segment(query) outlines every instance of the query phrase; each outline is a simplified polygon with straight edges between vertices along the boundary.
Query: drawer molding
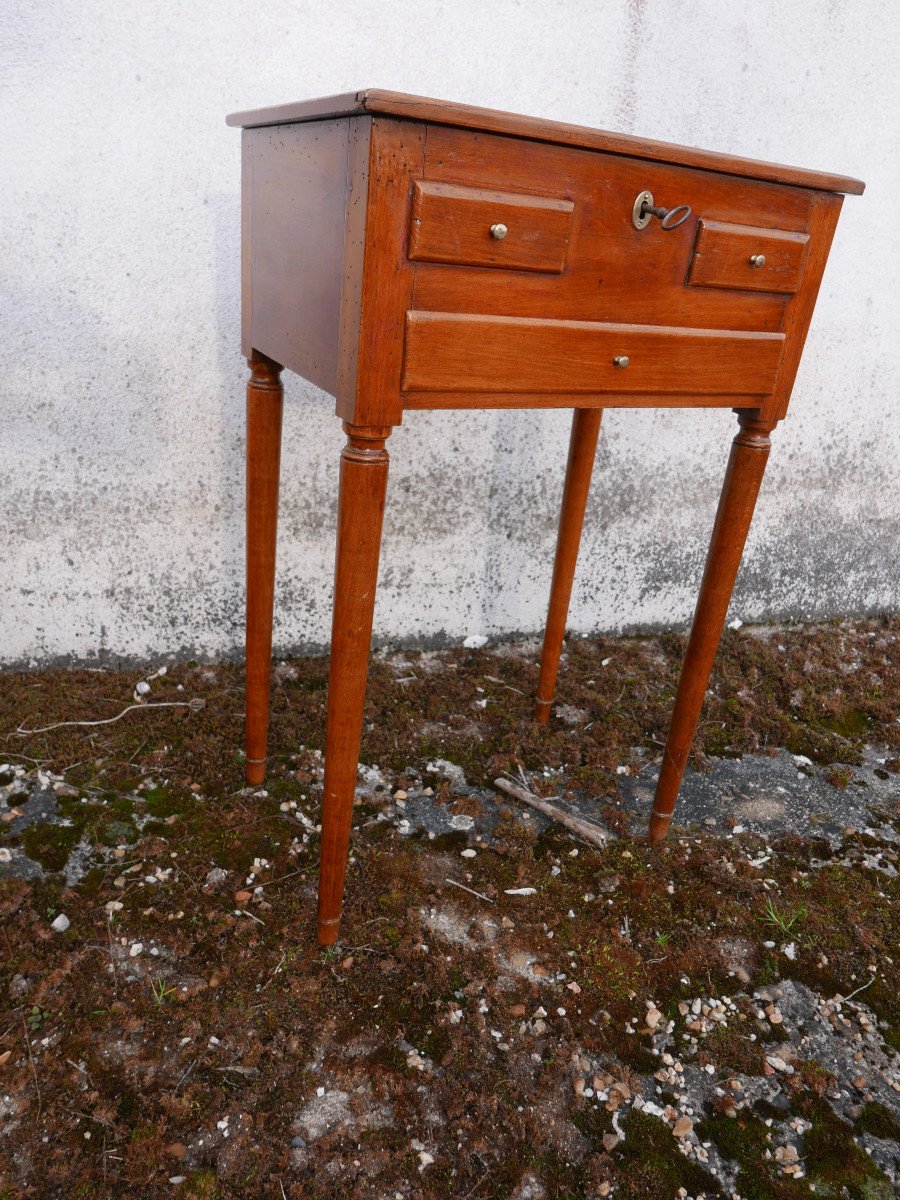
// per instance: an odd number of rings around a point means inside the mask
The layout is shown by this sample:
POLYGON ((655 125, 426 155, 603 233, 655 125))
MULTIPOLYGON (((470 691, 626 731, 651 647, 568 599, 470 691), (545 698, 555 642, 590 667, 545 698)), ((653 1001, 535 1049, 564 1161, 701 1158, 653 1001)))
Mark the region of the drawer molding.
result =
POLYGON ((418 261, 560 274, 565 267, 574 209, 572 200, 545 197, 424 180, 414 183, 409 242, 409 259, 418 261), (492 227, 505 226, 507 232, 501 236, 492 235, 492 227))
POLYGON ((697 234, 687 282, 692 286, 790 294, 798 290, 803 273, 809 234, 701 219, 698 223, 697 234))
POLYGON ((773 391, 784 342, 782 333, 739 331, 415 311, 407 312, 402 388, 406 392, 462 392, 552 394, 658 394, 767 396, 773 391), (614 359, 628 358, 628 367, 616 366, 614 359))

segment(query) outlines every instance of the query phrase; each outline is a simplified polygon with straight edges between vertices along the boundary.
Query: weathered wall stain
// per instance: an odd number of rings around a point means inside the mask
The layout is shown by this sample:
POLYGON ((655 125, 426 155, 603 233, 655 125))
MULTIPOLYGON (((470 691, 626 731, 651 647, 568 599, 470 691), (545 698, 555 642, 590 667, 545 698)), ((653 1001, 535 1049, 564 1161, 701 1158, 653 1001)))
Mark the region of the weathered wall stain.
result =
MULTIPOLYGON (((363 4, 314 8, 273 0, 248 28, 243 5, 192 0, 165 14, 66 1, 51 8, 19 8, 0 30, 4 64, 4 164, 10 185, 0 199, 0 253, 8 266, 0 363, 0 663, 146 659, 147 655, 230 656, 240 653, 243 617, 243 365, 239 357, 239 144, 222 122, 225 111, 373 83, 860 175, 870 183, 866 196, 846 201, 789 418, 774 434, 772 456, 732 610, 745 621, 872 613, 900 607, 900 423, 900 341, 889 305, 900 255, 900 225, 877 217, 900 188, 898 156, 884 154, 885 134, 898 124, 900 20, 865 0, 853 0, 828 12, 764 0, 744 12, 705 0, 570 0, 560 5, 499 0, 486 27, 464 0, 449 0, 423 24, 413 0, 390 0, 387 20, 372 23, 363 4), (409 29, 417 28, 415 63, 408 55, 409 29)), ((375 639, 422 645, 541 629, 549 584, 570 417, 555 413, 413 413, 390 440, 391 467, 375 639)), ((576 632, 684 625, 689 621, 735 421, 729 412, 661 413, 609 412, 604 421, 571 617, 576 632)), ((287 382, 276 645, 283 650, 328 644, 340 427, 330 398, 292 377, 287 382)))

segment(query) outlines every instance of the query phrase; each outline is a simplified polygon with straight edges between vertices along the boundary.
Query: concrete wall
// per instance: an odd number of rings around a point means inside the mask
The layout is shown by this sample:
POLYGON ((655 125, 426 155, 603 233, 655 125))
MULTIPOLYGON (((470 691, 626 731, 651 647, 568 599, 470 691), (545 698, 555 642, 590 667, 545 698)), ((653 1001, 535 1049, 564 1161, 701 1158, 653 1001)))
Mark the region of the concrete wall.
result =
MULTIPOLYGON (((750 0, 562 0, 317 2, 200 0, 158 6, 126 0, 57 0, 6 11, 2 25, 2 259, 4 274, 0 427, 0 662, 235 653, 242 636, 242 440, 244 368, 239 356, 239 134, 223 125, 225 111, 373 86, 450 98, 862 176, 869 191, 846 202, 790 414, 779 431, 733 608, 744 619, 816 617, 900 609, 900 424, 894 416, 900 390, 896 280, 900 263, 900 71, 900 7, 878 0, 750 0)), ((482 414, 461 424, 454 413, 412 414, 391 440, 392 469, 376 636, 408 642, 537 630, 545 607, 569 422, 565 413, 482 414)), ((735 419, 728 413, 620 412, 606 417, 570 624, 581 632, 688 621, 735 419)), ((330 398, 292 377, 287 385, 277 642, 282 649, 327 643, 340 428, 330 398)))

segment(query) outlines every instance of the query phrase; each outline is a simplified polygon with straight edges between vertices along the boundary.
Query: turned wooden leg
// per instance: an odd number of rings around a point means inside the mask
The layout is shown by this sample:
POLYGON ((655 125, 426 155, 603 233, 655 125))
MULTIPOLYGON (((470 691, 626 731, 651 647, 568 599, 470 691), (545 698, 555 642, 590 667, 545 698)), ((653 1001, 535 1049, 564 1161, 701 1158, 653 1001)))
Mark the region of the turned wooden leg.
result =
POLYGON ((391 428, 369 428, 344 425, 348 440, 341 454, 339 504, 322 817, 321 854, 318 911, 318 940, 321 945, 333 945, 338 936, 357 775, 389 458, 384 445, 391 428))
POLYGON ((246 778, 250 785, 261 784, 265 775, 272 637, 283 390, 280 378, 282 366, 254 350, 248 360, 251 372, 247 388, 247 434, 246 467, 247 490, 246 599, 246 778))
POLYGON ((722 631, 769 452, 772 424, 757 420, 752 413, 738 412, 740 430, 733 442, 676 697, 649 827, 649 837, 654 841, 662 839, 668 830, 722 631))
POLYGON ((544 637, 534 719, 543 724, 548 721, 554 693, 590 483, 602 416, 601 409, 575 409, 573 419, 548 614, 544 637))

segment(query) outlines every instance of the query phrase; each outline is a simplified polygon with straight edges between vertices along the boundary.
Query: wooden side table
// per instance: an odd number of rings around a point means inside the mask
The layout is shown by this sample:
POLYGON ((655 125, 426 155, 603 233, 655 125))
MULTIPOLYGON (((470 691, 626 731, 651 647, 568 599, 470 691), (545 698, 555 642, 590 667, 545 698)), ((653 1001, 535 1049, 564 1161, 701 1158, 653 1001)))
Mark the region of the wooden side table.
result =
POLYGON ((733 408, 738 418, 648 829, 654 841, 667 833, 769 451, 769 433, 785 414, 843 197, 864 191, 857 180, 509 114, 376 90, 230 115, 227 123, 243 128, 243 348, 251 369, 247 398, 247 780, 258 785, 265 775, 284 366, 334 395, 348 440, 342 452, 323 804, 318 939, 328 945, 338 936, 359 752, 388 466, 387 439, 408 409, 452 408, 461 414, 480 408, 572 408, 573 424, 536 706, 538 722, 549 717, 602 411, 609 407, 733 408))

